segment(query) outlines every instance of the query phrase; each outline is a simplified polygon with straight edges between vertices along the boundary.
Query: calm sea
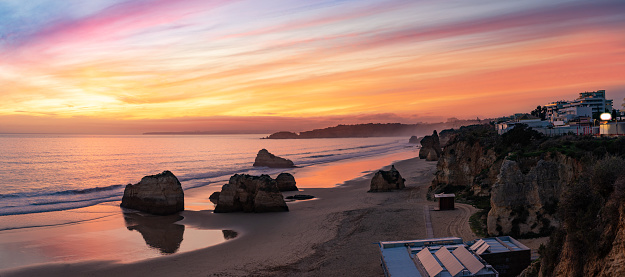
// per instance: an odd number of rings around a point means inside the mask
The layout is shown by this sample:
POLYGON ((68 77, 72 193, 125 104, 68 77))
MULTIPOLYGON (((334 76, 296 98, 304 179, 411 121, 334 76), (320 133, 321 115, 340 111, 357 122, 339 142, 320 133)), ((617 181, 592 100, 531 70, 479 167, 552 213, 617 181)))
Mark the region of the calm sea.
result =
POLYGON ((36 213, 78 208, 121 199, 125 184, 136 183, 144 176, 156 174, 166 170, 172 171, 182 183, 184 189, 221 184, 235 173, 258 174, 276 174, 280 169, 252 168, 256 153, 264 147, 273 154, 293 160, 298 167, 306 167, 335 162, 340 160, 398 152, 406 149, 408 138, 396 137, 374 138, 282 140, 270 140, 258 139, 266 135, 137 136, 40 135, 0 135, 0 216, 36 213))

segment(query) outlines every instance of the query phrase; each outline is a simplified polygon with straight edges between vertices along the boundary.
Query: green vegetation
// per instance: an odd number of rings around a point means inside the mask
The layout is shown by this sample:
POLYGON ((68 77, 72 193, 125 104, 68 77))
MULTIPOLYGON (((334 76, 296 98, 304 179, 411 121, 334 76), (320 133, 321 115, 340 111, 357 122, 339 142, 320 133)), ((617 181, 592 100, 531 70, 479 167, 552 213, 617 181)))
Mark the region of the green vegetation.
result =
POLYGON ((479 237, 488 237, 486 222, 487 217, 488 213, 488 210, 481 210, 471 215, 471 216, 469 220, 470 226, 472 231, 479 237))

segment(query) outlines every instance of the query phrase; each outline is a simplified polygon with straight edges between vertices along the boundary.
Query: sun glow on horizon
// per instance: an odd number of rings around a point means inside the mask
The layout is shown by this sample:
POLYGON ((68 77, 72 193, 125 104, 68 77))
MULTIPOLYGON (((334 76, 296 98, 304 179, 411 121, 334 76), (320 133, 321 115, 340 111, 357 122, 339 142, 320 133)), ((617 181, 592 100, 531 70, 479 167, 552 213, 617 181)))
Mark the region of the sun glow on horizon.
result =
POLYGON ((165 0, 152 3, 104 0, 92 5, 41 0, 41 6, 0 3, 0 14, 11 14, 0 19, 0 78, 4 102, 0 102, 0 117, 24 116, 64 118, 85 117, 106 120, 236 117, 322 118, 391 113, 417 121, 454 116, 464 118, 491 117, 526 111, 537 105, 566 98, 586 90, 606 89, 616 105, 625 95, 625 82, 621 76, 625 69, 625 38, 622 34, 625 4, 608 1, 587 2, 575 1, 507 3, 488 1, 479 4, 396 1, 317 1, 302 3, 276 0, 258 1, 183 1, 165 0))

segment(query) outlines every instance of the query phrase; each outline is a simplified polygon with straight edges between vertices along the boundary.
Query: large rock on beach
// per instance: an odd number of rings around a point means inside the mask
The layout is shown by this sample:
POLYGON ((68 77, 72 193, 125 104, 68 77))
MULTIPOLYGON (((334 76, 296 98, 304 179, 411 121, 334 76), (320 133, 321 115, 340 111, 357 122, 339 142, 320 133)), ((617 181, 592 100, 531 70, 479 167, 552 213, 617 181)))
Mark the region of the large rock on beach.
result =
POLYGON ((236 212, 282 212, 289 211, 282 194, 279 190, 275 180, 268 175, 254 176, 243 174, 235 174, 230 178, 229 183, 224 185, 219 195, 219 199, 214 211, 215 213, 236 212))
POLYGON ((405 188, 405 179, 403 179, 400 173, 396 169, 393 165, 389 171, 379 170, 374 176, 371 181, 371 184, 369 192, 385 192, 397 189, 401 189, 405 188))
POLYGON ((419 154, 419 159, 427 159, 428 155, 434 155, 429 160, 437 160, 440 156, 442 151, 439 138, 436 129, 431 136, 426 136, 420 141, 421 147, 419 154))
POLYGON ((296 183, 295 179, 293 175, 289 173, 280 173, 276 178, 276 183, 280 191, 298 191, 298 188, 296 187, 296 183))
POLYGON ((409 143, 412 144, 416 144, 420 143, 421 138, 420 138, 416 136, 411 136, 409 139, 409 143))
POLYGON ((184 210, 184 195, 183 190, 179 181, 173 173, 169 171, 165 171, 156 175, 147 176, 143 177, 139 183, 133 185, 129 183, 125 188, 123 197, 120 205, 121 207, 133 209, 157 215, 168 215, 184 210))
POLYGON ((295 167, 293 162, 291 160, 279 157, 272 154, 266 149, 261 149, 258 153, 254 162, 253 166, 264 166, 274 168, 290 168, 295 167))

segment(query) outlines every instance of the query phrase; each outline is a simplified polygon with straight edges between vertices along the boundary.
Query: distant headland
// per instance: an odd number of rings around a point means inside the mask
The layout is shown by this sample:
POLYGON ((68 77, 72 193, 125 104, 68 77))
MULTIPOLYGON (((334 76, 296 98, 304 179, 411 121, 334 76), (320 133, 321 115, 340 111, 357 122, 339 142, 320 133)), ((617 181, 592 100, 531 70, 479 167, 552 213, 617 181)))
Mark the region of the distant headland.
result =
POLYGON ((277 132, 265 137, 265 139, 301 139, 324 138, 344 138, 367 137, 389 137, 412 136, 418 134, 422 134, 431 133, 433 130, 457 127, 464 125, 479 123, 479 120, 458 120, 436 123, 424 123, 412 124, 390 123, 383 124, 381 123, 373 123, 349 125, 339 125, 322 129, 316 129, 299 133, 285 131, 277 132))

